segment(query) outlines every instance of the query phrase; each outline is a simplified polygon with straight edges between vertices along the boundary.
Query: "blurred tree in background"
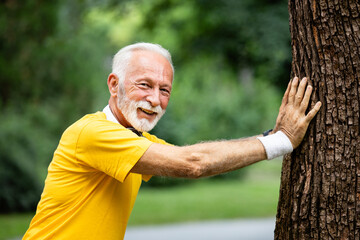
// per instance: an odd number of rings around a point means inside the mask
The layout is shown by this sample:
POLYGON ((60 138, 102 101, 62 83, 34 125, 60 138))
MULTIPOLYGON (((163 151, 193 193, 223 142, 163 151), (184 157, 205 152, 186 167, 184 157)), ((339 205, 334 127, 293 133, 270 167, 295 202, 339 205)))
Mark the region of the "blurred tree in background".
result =
MULTIPOLYGON (((128 44, 141 41, 159 43, 172 52, 175 69, 174 87, 167 113, 154 130, 154 134, 172 143, 181 145, 222 138, 236 138, 257 134, 273 126, 283 89, 288 80, 291 62, 288 25, 287 5, 285 0, 275 1, 196 0, 192 1, 169 0, 103 1, 88 0, 60 1, 25 0, 6 0, 0 3, 0 190, 0 212, 33 210, 39 199, 48 166, 59 139, 65 128, 85 114, 100 110, 107 104, 108 97, 106 79, 111 70, 111 57, 118 49, 128 44)), ((181 182, 155 178, 148 183, 155 185, 172 184, 181 182)), ((235 173, 226 176, 239 176, 235 173)))

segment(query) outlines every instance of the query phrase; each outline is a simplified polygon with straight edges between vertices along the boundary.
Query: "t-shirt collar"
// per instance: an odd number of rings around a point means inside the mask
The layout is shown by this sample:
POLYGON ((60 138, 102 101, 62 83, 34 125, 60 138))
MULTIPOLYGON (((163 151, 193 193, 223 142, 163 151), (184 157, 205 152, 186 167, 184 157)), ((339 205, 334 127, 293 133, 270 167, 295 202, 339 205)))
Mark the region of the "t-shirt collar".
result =
MULTIPOLYGON (((113 114, 108 104, 103 110, 103 114, 104 112, 106 116, 106 119, 112 122, 120 124, 113 114)), ((128 127, 130 128, 126 128, 128 129, 135 133, 136 134, 141 137, 143 136, 141 132, 132 127, 128 127)))
POLYGON ((105 112, 106 118, 106 119, 112 122, 120 124, 113 114, 108 104, 103 110, 104 114, 105 112))

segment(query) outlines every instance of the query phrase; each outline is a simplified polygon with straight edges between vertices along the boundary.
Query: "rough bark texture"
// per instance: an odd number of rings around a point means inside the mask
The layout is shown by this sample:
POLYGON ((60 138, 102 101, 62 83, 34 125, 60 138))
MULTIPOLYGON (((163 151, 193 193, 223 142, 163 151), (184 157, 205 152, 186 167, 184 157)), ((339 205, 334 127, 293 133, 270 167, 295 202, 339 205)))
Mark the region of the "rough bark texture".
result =
POLYGON ((319 100, 323 103, 322 108, 311 124, 308 132, 301 146, 292 153, 284 158, 275 233, 275 239, 360 239, 360 144, 359 123, 360 37, 360 0, 289 0, 290 27, 293 59, 292 66, 292 74, 301 77, 308 76, 313 87, 312 104, 319 100))

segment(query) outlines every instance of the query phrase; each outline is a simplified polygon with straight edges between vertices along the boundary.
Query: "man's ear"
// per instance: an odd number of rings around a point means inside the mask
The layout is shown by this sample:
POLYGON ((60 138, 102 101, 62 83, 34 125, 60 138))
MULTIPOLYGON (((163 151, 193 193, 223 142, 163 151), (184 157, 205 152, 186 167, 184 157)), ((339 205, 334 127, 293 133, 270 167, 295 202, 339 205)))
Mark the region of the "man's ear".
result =
POLYGON ((113 73, 112 73, 108 76, 107 83, 110 94, 112 97, 116 97, 117 95, 118 89, 119 79, 117 75, 113 73))

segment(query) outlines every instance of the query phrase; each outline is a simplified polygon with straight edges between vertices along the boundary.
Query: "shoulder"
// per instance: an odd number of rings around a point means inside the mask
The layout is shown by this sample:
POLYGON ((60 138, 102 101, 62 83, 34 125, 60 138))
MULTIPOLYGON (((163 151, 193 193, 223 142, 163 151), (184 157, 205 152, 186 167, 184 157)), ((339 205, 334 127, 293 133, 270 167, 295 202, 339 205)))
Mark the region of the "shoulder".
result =
POLYGON ((128 130, 121 125, 107 120, 106 115, 102 112, 97 112, 92 114, 88 114, 84 116, 66 129, 61 137, 62 141, 71 142, 77 145, 79 142, 86 143, 92 142, 100 140, 101 141, 105 139, 114 139, 119 137, 126 138, 131 138, 137 136, 128 130))
POLYGON ((106 141, 116 140, 123 139, 127 139, 140 138, 136 134, 122 126, 121 124, 115 123, 106 119, 106 115, 102 112, 97 112, 96 114, 90 114, 85 116, 76 123, 75 123, 73 127, 76 128, 79 134, 80 138, 87 142, 97 140, 101 141, 106 139, 106 141))
POLYGON ((143 136, 152 142, 166 145, 173 145, 171 144, 170 144, 163 140, 159 138, 154 135, 150 134, 147 132, 143 132, 143 136))
POLYGON ((106 115, 102 112, 95 112, 97 113, 89 114, 88 114, 84 116, 71 125, 65 130, 80 129, 91 123, 101 122, 105 120, 106 120, 106 115))
POLYGON ((103 121, 104 120, 106 120, 106 115, 101 112, 97 112, 95 113, 86 115, 81 118, 68 127, 63 133, 61 139, 68 138, 77 139, 77 137, 83 130, 85 128, 90 124, 103 121))
POLYGON ((74 135, 74 134, 78 135, 79 134, 89 125, 93 125, 100 124, 98 125, 105 124, 106 124, 106 117, 104 113, 100 112, 95 112, 97 113, 89 114, 88 114, 84 116, 80 119, 75 122, 66 129, 63 134, 63 137, 70 134, 70 135, 74 135))

